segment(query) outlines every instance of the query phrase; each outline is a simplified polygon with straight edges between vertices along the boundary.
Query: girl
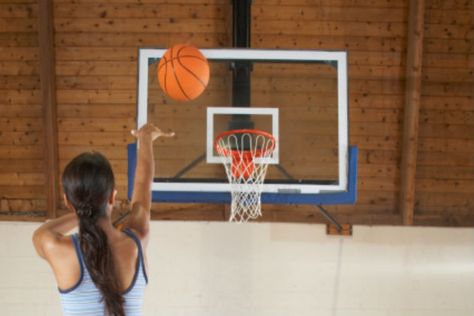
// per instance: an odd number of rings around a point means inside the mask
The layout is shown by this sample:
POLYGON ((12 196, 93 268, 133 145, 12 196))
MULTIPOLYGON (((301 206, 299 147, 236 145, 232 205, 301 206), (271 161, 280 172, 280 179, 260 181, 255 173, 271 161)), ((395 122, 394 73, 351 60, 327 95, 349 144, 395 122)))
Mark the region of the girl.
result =
POLYGON ((165 133, 148 123, 139 130, 131 132, 138 140, 139 146, 133 194, 131 202, 131 212, 122 232, 112 225, 111 215, 116 195, 114 176, 110 164, 104 156, 95 152, 84 153, 76 157, 66 166, 62 178, 65 205, 74 212, 49 221, 38 228, 33 235, 33 243, 38 254, 48 262, 54 273, 59 289, 64 315, 107 315, 116 316, 141 315, 144 289, 147 282, 146 265, 146 249, 148 244, 151 201, 151 184, 154 173, 154 162, 152 144, 158 137, 172 137, 174 133, 165 133), (79 234, 65 235, 78 225, 79 234))

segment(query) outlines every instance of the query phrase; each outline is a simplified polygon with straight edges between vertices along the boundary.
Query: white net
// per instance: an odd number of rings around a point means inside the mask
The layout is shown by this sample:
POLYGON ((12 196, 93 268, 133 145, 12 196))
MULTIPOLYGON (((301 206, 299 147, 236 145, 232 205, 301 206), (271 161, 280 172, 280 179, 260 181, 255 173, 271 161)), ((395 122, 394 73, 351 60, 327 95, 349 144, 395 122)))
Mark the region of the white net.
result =
POLYGON ((229 221, 240 222, 245 222, 251 219, 255 219, 261 215, 261 194, 268 165, 268 159, 272 154, 275 148, 275 140, 272 135, 262 131, 252 130, 237 130, 223 133, 216 139, 215 148, 222 159, 231 188, 231 212, 229 221))

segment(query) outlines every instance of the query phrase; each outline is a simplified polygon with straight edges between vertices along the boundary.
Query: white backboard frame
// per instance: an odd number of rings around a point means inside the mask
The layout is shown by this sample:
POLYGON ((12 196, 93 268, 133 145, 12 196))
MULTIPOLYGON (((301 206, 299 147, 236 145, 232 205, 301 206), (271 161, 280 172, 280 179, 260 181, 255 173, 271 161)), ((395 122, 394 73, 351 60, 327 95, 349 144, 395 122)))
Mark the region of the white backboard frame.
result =
MULTIPOLYGON (((282 61, 335 62, 337 66, 338 124, 338 166, 339 170, 338 183, 334 185, 316 184, 283 183, 279 184, 263 184, 263 192, 271 193, 286 192, 298 192, 302 194, 316 194, 322 192, 342 192, 347 190, 348 184, 348 157, 349 147, 348 96, 347 52, 343 51, 290 50, 239 49, 202 49, 200 50, 207 59, 214 60, 282 61)), ((147 123, 149 60, 163 57, 167 49, 158 49, 144 48, 139 50, 138 57, 138 64, 137 129, 147 123)), ((200 192, 228 192, 230 187, 229 183, 175 182, 165 181, 167 182, 153 182, 152 191, 200 192)))

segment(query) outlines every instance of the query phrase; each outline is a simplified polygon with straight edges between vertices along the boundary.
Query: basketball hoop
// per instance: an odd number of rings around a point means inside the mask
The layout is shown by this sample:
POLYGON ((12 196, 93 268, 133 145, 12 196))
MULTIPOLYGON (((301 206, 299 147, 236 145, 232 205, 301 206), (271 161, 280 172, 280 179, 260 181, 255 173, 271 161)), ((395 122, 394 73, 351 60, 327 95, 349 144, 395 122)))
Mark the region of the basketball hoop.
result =
POLYGON ((229 221, 244 222, 261 216, 261 195, 264 180, 268 166, 269 158, 275 150, 275 138, 270 134, 264 131, 247 129, 240 129, 223 132, 217 136, 214 143, 214 147, 216 151, 222 159, 231 188, 232 203, 231 204, 231 213, 229 221))

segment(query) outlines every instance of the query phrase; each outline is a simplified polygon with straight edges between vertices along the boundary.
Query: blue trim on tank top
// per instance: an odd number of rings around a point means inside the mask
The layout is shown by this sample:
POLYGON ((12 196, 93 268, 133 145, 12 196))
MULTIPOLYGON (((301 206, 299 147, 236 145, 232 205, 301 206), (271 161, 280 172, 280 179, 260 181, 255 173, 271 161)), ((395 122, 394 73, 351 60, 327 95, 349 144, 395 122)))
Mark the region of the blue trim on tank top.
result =
POLYGON ((58 287, 59 292, 62 294, 66 294, 73 291, 78 287, 79 287, 82 282, 84 273, 84 270, 82 257, 82 253, 80 250, 79 242, 77 238, 77 234, 75 234, 71 236, 74 246, 76 253, 76 255, 80 265, 80 277, 77 283, 73 286, 67 289, 63 290, 58 287))
MULTIPOLYGON (((128 228, 126 228, 123 232, 125 233, 134 240, 137 246, 138 250, 138 255, 140 259, 141 263, 142 271, 143 271, 143 275, 147 284, 148 284, 148 278, 147 273, 145 267, 145 262, 142 247, 141 242, 138 238, 133 231, 128 228)), ((139 270, 137 266, 137 271, 139 270)))

